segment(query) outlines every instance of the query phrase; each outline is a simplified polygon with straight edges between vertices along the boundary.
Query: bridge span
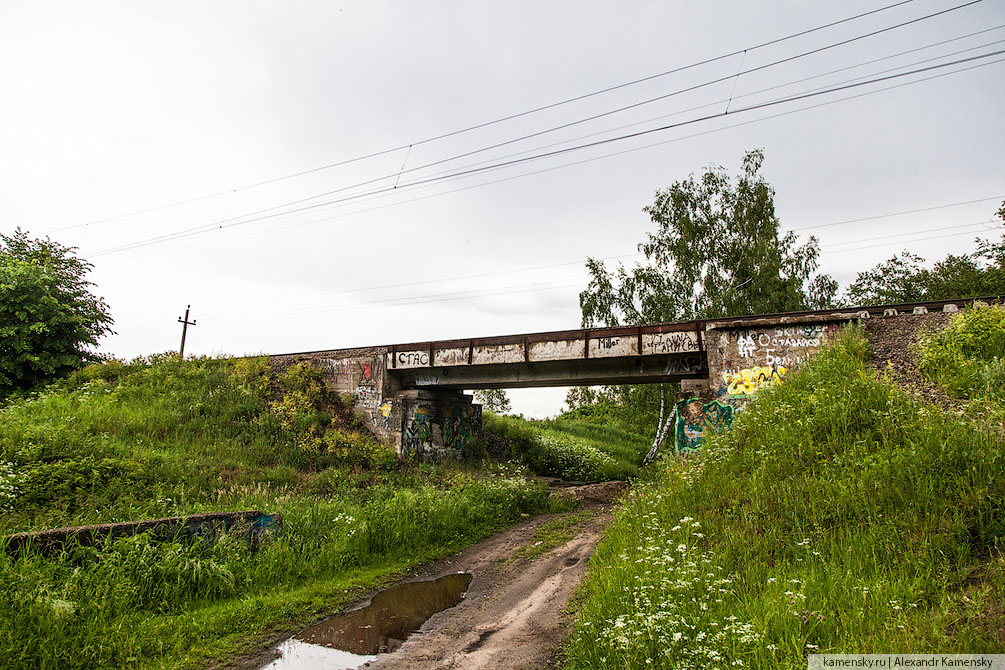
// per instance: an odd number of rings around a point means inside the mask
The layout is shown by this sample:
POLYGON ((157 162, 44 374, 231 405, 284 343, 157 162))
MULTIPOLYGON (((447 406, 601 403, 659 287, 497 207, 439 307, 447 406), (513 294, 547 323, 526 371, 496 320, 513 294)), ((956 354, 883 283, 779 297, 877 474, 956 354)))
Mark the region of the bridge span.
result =
POLYGON ((271 356, 272 363, 282 366, 306 361, 322 370, 331 388, 356 395, 357 409, 373 430, 403 455, 460 452, 481 433, 481 409, 464 390, 502 388, 679 382, 688 393, 740 407, 761 387, 775 383, 813 354, 842 324, 867 318, 954 311, 978 299, 969 299, 711 319, 609 328, 596 328, 316 351, 271 356))

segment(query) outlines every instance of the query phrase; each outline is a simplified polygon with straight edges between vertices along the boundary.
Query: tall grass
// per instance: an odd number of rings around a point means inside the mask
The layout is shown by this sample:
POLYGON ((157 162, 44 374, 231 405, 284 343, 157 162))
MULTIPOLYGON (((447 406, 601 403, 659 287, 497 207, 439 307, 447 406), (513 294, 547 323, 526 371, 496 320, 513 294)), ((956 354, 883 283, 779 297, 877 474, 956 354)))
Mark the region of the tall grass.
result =
MULTIPOLYGON (((400 566, 449 553, 529 514, 549 509, 544 487, 516 478, 478 478, 457 472, 450 488, 423 486, 397 489, 392 495, 360 503, 346 499, 328 500, 292 499, 273 503, 285 516, 285 535, 253 552, 240 538, 225 537, 214 544, 157 542, 146 535, 120 539, 102 550, 75 546, 48 560, 28 551, 15 558, 0 554, 0 646, 6 668, 77 668, 122 667, 159 662, 179 651, 199 645, 203 633, 183 630, 153 640, 132 627, 141 620, 148 629, 158 620, 173 620, 180 616, 201 618, 200 611, 226 604, 268 605, 290 588, 324 581, 376 565, 400 566)), ((252 633, 271 623, 267 610, 245 632, 252 633)), ((234 632, 223 626, 221 633, 234 632)))
POLYGON ((27 550, 14 557, 0 552, 0 657, 4 668, 206 667, 208 657, 230 653, 278 626, 301 624, 353 597, 353 588, 370 585, 418 561, 444 556, 530 514, 557 509, 544 488, 514 468, 455 464, 404 466, 365 430, 349 409, 324 387, 315 371, 299 366, 276 372, 262 360, 178 360, 168 356, 126 364, 115 362, 85 369, 30 398, 14 400, 0 408, 0 535, 26 529, 249 508, 285 515, 284 534, 254 551, 240 538, 225 537, 212 544, 157 541, 146 535, 120 539, 99 549, 72 546, 47 559, 27 550))
POLYGON ((959 398, 986 399, 1000 404, 1005 402, 1005 305, 973 307, 955 315, 945 329, 926 335, 919 344, 919 367, 926 376, 959 398))
POLYGON ((276 488, 301 486, 327 468, 383 470, 394 464, 393 454, 365 431, 360 423, 325 389, 316 374, 300 365, 279 374, 270 370, 265 359, 215 360, 202 358, 183 361, 166 356, 127 365, 117 362, 86 368, 29 399, 12 402, 0 408, 0 523, 7 531, 114 521, 248 505, 241 493, 251 484, 270 483, 276 488))
POLYGON ((820 652, 1005 652, 1005 557, 1005 438, 985 425, 949 417, 876 378, 866 365, 868 345, 860 331, 848 331, 786 383, 765 391, 739 416, 731 431, 708 439, 698 457, 682 460, 666 457, 635 490, 593 558, 568 649, 568 668, 733 667, 806 668, 806 654, 820 652))
POLYGON ((564 420, 528 421, 518 417, 502 416, 486 413, 484 417, 486 430, 503 438, 508 444, 511 455, 524 463, 539 475, 556 477, 572 481, 624 480, 635 476, 648 447, 643 437, 615 428, 564 420))

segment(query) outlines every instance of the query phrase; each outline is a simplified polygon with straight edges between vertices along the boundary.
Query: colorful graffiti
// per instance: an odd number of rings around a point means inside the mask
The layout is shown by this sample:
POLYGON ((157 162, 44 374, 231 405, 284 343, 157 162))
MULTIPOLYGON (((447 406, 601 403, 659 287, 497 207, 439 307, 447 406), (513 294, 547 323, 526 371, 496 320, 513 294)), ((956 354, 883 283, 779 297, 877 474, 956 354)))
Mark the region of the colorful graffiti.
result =
POLYGON ((321 359, 317 361, 318 366, 330 376, 330 382, 335 385, 347 389, 351 389, 354 381, 358 384, 378 381, 384 370, 384 364, 382 358, 377 356, 373 356, 367 359, 351 358, 332 359, 332 358, 321 359))
POLYGON ((481 405, 468 405, 466 406, 452 406, 447 408, 444 413, 443 432, 444 447, 462 449, 472 444, 481 424, 481 405))
POLYGON ((430 449, 433 437, 433 414, 430 407, 420 406, 415 408, 413 415, 402 436, 402 452, 403 456, 419 455, 430 449))
POLYGON ((378 408, 376 424, 385 431, 390 431, 392 423, 393 403, 391 400, 385 400, 378 408))
POLYGON ((706 402, 699 398, 691 398, 678 402, 675 409, 676 417, 675 437, 676 441, 676 450, 681 453, 692 453, 700 447, 707 434, 722 432, 731 426, 736 410, 733 406, 716 401, 706 402))
POLYGON ((783 366, 756 366, 735 371, 729 370, 723 373, 723 383, 720 387, 718 393, 720 397, 724 396, 728 398, 740 398, 752 395, 759 390, 773 385, 781 381, 787 372, 787 368, 783 366))

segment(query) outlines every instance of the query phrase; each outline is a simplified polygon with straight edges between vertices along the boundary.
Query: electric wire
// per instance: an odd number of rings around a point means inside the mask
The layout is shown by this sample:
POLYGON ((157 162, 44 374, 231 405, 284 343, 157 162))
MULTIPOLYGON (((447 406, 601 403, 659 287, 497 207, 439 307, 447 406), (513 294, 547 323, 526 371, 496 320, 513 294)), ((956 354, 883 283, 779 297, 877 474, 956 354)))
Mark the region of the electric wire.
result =
MULTIPOLYGON (((969 2, 859 35, 783 58, 733 74, 716 78, 641 101, 585 117, 569 122, 431 162, 401 171, 401 174, 415 173, 426 169, 544 135, 633 109, 672 97, 698 90, 812 55, 816 54, 927 20, 983 2, 983 0, 970 0, 969 2)), ((271 212, 283 207, 288 207, 385 181, 396 177, 399 173, 390 173, 384 175, 270 207, 251 212, 242 216, 254 216, 271 212)))
MULTIPOLYGON (((485 166, 456 171, 448 174, 408 182, 405 186, 414 186, 448 180, 512 166, 635 138, 724 117, 728 115, 724 112, 704 116, 636 132, 516 159, 500 162, 485 166)), ((1005 49, 890 75, 837 86, 763 102, 739 108, 729 114, 734 115, 870 85, 1001 55, 1005 49)), ((176 232, 96 252, 92 255, 103 255, 206 232, 216 229, 223 229, 315 209, 325 206, 357 200, 368 196, 395 190, 387 187, 364 193, 354 194, 330 201, 248 219, 237 220, 224 224, 214 224, 213 228, 199 227, 176 232)))
POLYGON ((908 4, 915 0, 902 0, 879 8, 770 40, 731 52, 584 94, 448 132, 413 142, 289 174, 230 189, 105 218, 55 229, 47 232, 58 232, 121 219, 197 202, 259 187, 358 162, 437 141, 583 100, 706 65, 744 53, 780 43, 908 4))
MULTIPOLYGON (((473 167, 487 164, 495 161, 527 154, 607 134, 628 128, 635 127, 686 113, 717 106, 724 103, 729 103, 730 99, 718 100, 640 121, 615 127, 553 143, 490 159, 471 164, 464 167, 473 167)), ((742 99, 812 80, 912 53, 994 30, 1005 28, 1005 23, 994 28, 979 31, 955 38, 885 56, 827 72, 772 86, 736 96, 732 99, 742 99)), ((1003 43, 1005 40, 996 40, 945 54, 846 80, 838 83, 850 83, 871 76, 893 72, 906 68, 1003 43)), ((386 198, 388 194, 383 193, 370 197, 375 198, 386 198)), ((433 175, 449 174, 450 169, 433 175)))
MULTIPOLYGON (((956 224, 948 226, 942 226, 920 230, 915 230, 903 233, 851 240, 843 242, 838 242, 822 245, 822 249, 832 250, 834 247, 873 241, 906 237, 914 235, 955 229, 982 227, 981 230, 993 230, 986 227, 990 224, 994 226, 994 222, 988 219, 984 220, 965 224, 956 224)), ((968 232, 981 232, 978 230, 972 231, 961 231, 961 234, 968 232)))

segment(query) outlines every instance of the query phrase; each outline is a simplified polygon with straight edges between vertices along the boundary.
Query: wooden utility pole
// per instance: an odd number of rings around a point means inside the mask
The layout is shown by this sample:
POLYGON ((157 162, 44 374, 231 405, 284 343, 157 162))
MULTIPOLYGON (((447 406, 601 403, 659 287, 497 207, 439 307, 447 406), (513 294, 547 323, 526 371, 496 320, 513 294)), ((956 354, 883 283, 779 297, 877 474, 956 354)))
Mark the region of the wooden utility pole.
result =
POLYGON ((196 325, 196 320, 188 321, 189 315, 190 305, 188 305, 185 313, 184 320, 182 317, 178 317, 178 321, 183 324, 183 329, 180 348, 180 357, 184 359, 184 352, 187 330, 188 325, 196 325))

